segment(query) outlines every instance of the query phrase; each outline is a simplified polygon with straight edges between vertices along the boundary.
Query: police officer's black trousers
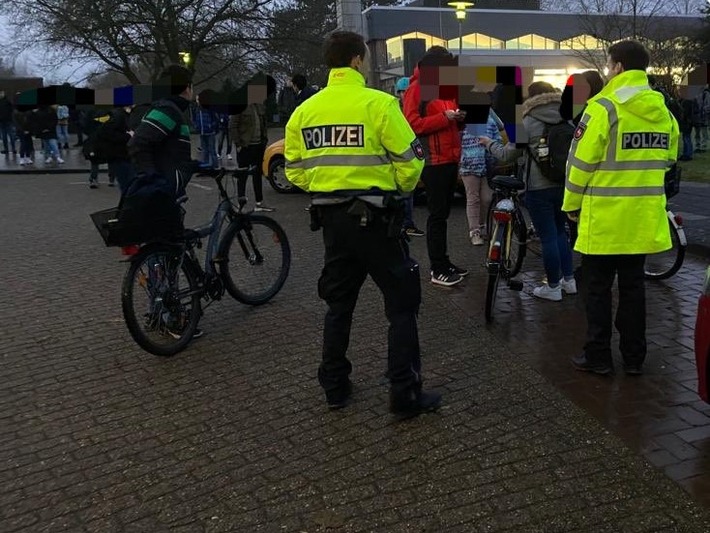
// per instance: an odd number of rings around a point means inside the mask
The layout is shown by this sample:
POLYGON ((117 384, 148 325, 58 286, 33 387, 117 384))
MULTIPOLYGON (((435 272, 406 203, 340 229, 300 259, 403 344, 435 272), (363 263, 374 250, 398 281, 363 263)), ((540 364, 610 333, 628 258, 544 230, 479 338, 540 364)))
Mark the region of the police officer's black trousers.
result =
POLYGON ((325 263, 318 285, 319 295, 328 305, 324 326, 324 339, 322 359, 318 374, 320 383, 327 394, 336 394, 346 388, 352 365, 346 356, 353 314, 361 287, 369 274, 384 296, 385 312, 389 322, 388 343, 388 374, 393 392, 405 394, 413 388, 420 386, 420 356, 417 323, 417 315, 421 299, 421 291, 418 265, 410 258, 406 242, 400 237, 387 237, 387 223, 378 216, 365 227, 360 226, 360 217, 347 213, 349 205, 319 207, 325 247, 325 263))
POLYGON ((620 335, 619 349, 626 365, 642 365, 646 355, 646 341, 645 337, 646 321, 644 272, 645 255, 584 255, 582 264, 586 290, 586 310, 588 327, 587 338, 584 350, 587 360, 593 363, 612 365, 611 347, 612 325, 612 288, 615 277, 618 277, 619 301, 614 323, 620 335))

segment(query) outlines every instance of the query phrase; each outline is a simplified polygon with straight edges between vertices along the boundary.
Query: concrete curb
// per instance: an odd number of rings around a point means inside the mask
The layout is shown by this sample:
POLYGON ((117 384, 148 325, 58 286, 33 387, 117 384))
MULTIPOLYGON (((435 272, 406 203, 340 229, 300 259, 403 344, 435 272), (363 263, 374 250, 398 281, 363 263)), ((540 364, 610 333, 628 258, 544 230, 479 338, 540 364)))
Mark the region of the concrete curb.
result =
MULTIPOLYGON (((0 175, 36 175, 59 174, 87 174, 90 172, 90 168, 81 169, 62 167, 60 168, 52 168, 44 169, 40 168, 27 170, 0 170, 0 175)), ((100 168, 98 173, 105 173, 109 171, 105 168, 100 168)))

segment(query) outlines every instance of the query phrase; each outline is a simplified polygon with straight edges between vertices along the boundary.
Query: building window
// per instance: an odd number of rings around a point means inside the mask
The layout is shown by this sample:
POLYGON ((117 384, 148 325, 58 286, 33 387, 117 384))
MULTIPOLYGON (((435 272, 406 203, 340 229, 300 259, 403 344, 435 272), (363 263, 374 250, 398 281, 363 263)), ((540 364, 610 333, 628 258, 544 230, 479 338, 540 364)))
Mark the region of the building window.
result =
POLYGON ((387 39, 386 44, 387 56, 388 64, 400 62, 403 60, 403 42, 402 37, 397 37, 387 39))
POLYGON ((595 38, 587 34, 573 37, 560 42, 560 48, 570 50, 581 50, 602 49, 603 47, 601 43, 595 38))
POLYGON ((505 49, 532 50, 550 50, 559 49, 560 45, 556 41, 534 34, 528 34, 505 42, 505 49))

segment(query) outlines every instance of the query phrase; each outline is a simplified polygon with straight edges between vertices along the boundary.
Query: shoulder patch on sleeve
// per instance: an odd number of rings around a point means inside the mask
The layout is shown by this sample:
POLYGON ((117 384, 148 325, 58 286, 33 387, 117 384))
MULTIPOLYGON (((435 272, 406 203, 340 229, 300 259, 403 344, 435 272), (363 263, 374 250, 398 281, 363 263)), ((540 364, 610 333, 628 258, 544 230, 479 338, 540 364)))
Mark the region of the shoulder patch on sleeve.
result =
POLYGON ((425 155, 423 147, 419 139, 415 139, 410 145, 416 157, 420 160, 424 160, 425 159, 425 155))
POLYGON ((580 122, 574 132, 574 139, 577 140, 581 139, 585 132, 586 128, 586 124, 582 122, 580 122))

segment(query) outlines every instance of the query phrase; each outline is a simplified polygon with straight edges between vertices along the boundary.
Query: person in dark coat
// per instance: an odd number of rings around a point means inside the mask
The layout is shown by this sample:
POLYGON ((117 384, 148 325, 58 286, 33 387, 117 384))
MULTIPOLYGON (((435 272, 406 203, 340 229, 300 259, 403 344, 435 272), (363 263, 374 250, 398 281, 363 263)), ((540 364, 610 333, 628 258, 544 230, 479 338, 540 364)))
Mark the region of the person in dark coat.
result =
POLYGON ((129 127, 129 119, 131 112, 131 106, 118 108, 112 111, 109 120, 99 127, 96 134, 95 147, 107 161, 109 173, 112 179, 117 180, 121 192, 125 192, 133 179, 135 175, 128 153, 127 145, 134 133, 129 127))
POLYGON ((3 146, 2 154, 8 154, 11 149, 13 154, 17 154, 16 147, 16 136, 13 121, 13 111, 14 107, 12 103, 6 96, 4 91, 0 91, 0 135, 2 136, 3 146))
POLYGON ((683 149, 682 154, 678 159, 682 161, 688 161, 693 159, 693 143, 692 139, 693 123, 694 104, 693 100, 686 98, 682 98, 680 104, 682 113, 681 114, 681 120, 679 120, 679 127, 683 142, 683 149))
POLYGON ((21 111, 16 108, 13 112, 13 117, 14 127, 20 142, 20 147, 19 151, 20 155, 20 165, 24 166, 25 165, 33 164, 32 158, 34 150, 31 129, 31 111, 21 111))
POLYGON ((308 85, 306 77, 300 74, 297 74, 293 76, 291 81, 296 92, 295 102, 297 107, 299 105, 312 96, 316 93, 315 89, 308 85))
MULTIPOLYGON (((110 113, 105 110, 97 108, 84 110, 83 118, 84 122, 82 126, 83 131, 86 137, 82 146, 82 152, 85 158, 90 161, 91 166, 89 178, 89 184, 90 188, 94 189, 98 188, 98 177, 100 165, 107 162, 95 149, 96 134, 100 126, 110 119, 110 113)), ((113 186, 115 181, 113 177, 109 172, 109 186, 113 186)))

